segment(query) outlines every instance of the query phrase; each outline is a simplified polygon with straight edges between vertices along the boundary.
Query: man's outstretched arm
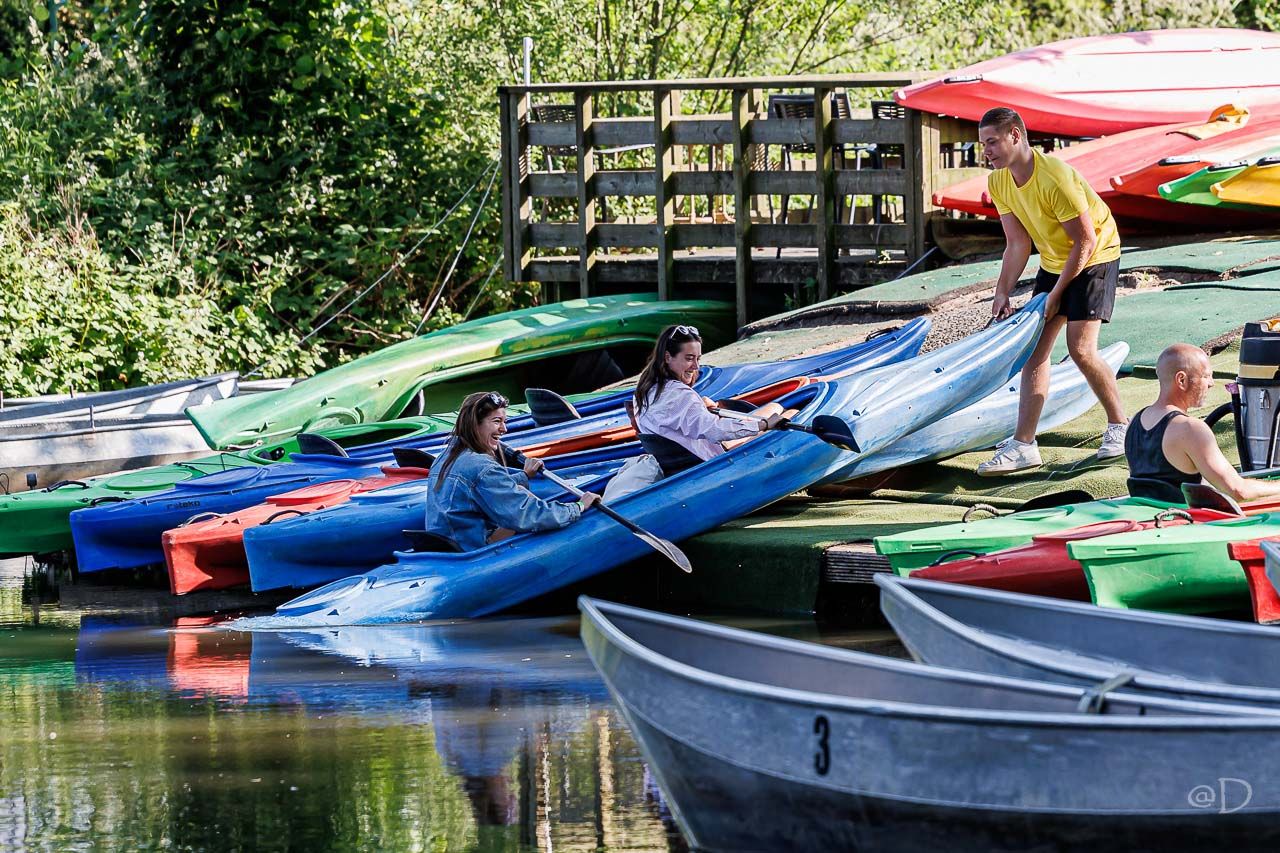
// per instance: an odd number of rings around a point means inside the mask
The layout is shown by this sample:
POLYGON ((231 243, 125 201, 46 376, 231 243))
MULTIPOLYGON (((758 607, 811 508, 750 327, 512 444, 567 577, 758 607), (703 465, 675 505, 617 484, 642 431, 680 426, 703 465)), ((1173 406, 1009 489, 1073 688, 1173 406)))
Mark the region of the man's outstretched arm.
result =
POLYGON ((1026 229, 1013 213, 1002 214, 1000 218, 1006 240, 1006 247, 1003 254, 1001 268, 995 291, 992 307, 992 316, 997 319, 1003 319, 1012 313, 1009 297, 1026 267, 1032 251, 1032 240, 1026 229))

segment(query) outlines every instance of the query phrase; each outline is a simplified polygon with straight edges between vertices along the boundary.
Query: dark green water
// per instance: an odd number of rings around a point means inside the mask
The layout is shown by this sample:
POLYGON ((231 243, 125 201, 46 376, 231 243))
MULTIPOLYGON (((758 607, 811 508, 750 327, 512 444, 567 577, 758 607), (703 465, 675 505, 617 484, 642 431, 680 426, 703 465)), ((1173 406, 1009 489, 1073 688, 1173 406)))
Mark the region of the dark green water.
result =
MULTIPOLYGON (((684 849, 644 763, 577 638, 577 619, 572 616, 250 634, 218 631, 199 619, 162 619, 129 612, 76 613, 45 605, 36 613, 22 602, 23 564, 0 562, 0 850, 213 850, 652 851, 684 849)), ((813 622, 770 622, 752 627, 818 640, 813 622)), ((825 638, 843 644, 882 634, 825 638)))

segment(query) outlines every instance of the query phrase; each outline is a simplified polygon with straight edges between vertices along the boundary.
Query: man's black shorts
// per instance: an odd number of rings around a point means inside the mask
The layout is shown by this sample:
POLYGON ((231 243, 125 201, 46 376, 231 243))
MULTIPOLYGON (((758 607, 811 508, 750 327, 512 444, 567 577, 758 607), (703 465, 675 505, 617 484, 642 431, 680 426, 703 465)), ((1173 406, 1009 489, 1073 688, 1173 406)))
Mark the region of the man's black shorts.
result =
MULTIPOLYGON (((1098 320, 1105 323, 1110 321, 1113 311, 1118 275, 1118 260, 1088 266, 1073 280, 1069 283, 1062 296, 1059 313, 1066 316, 1069 321, 1098 320)), ((1050 293, 1060 276, 1041 269, 1036 276, 1033 294, 1050 293)))

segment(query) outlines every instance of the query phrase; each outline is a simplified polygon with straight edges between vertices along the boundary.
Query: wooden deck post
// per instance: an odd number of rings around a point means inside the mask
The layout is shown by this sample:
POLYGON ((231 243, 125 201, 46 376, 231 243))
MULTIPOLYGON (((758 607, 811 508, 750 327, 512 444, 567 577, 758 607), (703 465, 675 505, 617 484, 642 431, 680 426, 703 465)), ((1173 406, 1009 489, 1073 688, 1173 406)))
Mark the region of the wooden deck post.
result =
POLYGON ((578 233, 579 263, 578 274, 580 297, 585 299, 590 297, 594 284, 598 236, 596 229, 595 154, 593 122, 594 118, 594 97, 591 91, 579 91, 574 93, 575 111, 575 139, 577 158, 578 233))
POLYGON ((654 90, 654 112, 655 163, 654 172, 655 196, 655 226, 657 242, 657 288, 659 301, 670 299, 674 280, 674 231, 675 207, 674 176, 677 169, 678 149, 673 145, 672 130, 673 117, 678 116, 681 110, 681 92, 654 90))
POLYGON ((928 240, 927 227, 927 213, 932 207, 933 184, 940 167, 940 139, 939 128, 933 116, 907 108, 903 165, 906 172, 907 194, 904 200, 904 218, 910 230, 907 251, 908 263, 912 262, 924 254, 928 240))
POLYGON ((737 327, 742 328, 748 321, 747 299, 751 274, 751 209, 749 193, 749 164, 747 160, 747 127, 754 114, 755 106, 752 90, 734 88, 731 97, 731 129, 734 160, 732 174, 734 196, 735 303, 737 327))
POLYGON ((532 215, 532 205, 528 190, 528 97, 504 91, 499 97, 502 134, 500 155, 504 273, 509 282, 523 281, 530 254, 526 232, 532 215))
POLYGON ((817 251, 816 280, 817 284, 817 300, 822 301, 830 297, 832 284, 835 279, 835 186, 833 166, 833 120, 830 89, 818 87, 814 89, 815 191, 815 240, 817 251))

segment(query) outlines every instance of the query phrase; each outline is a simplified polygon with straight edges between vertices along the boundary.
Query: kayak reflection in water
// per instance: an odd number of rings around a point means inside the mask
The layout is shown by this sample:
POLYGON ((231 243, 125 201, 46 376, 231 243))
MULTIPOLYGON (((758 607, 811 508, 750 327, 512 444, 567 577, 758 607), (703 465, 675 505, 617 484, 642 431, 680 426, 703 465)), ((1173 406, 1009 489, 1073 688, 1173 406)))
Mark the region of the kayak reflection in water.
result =
POLYGON ((566 503, 540 499, 529 490, 529 479, 545 467, 540 459, 526 459, 522 471, 512 471, 506 466, 507 456, 499 440, 506 432, 508 400, 497 392, 479 392, 467 396, 461 405, 451 438, 438 464, 429 473, 425 528, 428 532, 452 540, 463 551, 473 550, 516 533, 555 529, 573 524, 600 496, 586 492, 579 501, 566 503))
POLYGON ((608 502, 725 452, 722 442, 751 437, 776 426, 782 418, 780 410, 756 421, 731 420, 718 417, 707 409, 713 402, 700 396, 693 388, 699 374, 703 343, 696 326, 677 325, 666 328, 658 339, 637 383, 632 404, 634 425, 647 453, 628 462, 611 481, 603 498, 608 502))

